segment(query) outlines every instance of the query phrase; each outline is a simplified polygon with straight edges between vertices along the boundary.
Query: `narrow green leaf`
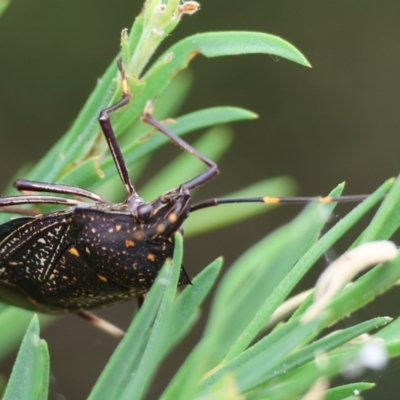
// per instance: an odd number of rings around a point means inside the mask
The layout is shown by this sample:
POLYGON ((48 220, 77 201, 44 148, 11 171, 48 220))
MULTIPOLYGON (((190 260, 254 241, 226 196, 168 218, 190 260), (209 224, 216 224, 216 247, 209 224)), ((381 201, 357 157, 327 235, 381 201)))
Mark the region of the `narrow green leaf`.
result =
POLYGON ((391 342, 385 343, 385 346, 387 350, 389 358, 399 357, 400 355, 400 341, 397 337, 397 340, 391 342))
MULTIPOLYGON (((20 344, 29 324, 32 319, 33 313, 29 311, 3 304, 0 304, 0 360, 3 359, 11 353, 20 344)), ((50 322, 54 317, 44 315, 40 315, 40 322, 42 327, 50 322)))
POLYGON ((2 16, 8 7, 10 3, 10 0, 0 0, 0 17, 2 16))
MULTIPOLYGON (((259 379, 256 385, 264 385, 273 382, 277 379, 286 379, 287 374, 305 364, 315 359, 316 352, 321 350, 325 353, 331 351, 363 334, 388 323, 391 318, 383 317, 368 321, 342 331, 340 331, 312 343, 275 363, 276 357, 271 360, 270 355, 270 351, 276 347, 276 343, 283 338, 290 340, 291 335, 296 335, 297 326, 290 323, 291 327, 278 328, 277 331, 262 339, 250 348, 231 361, 225 364, 212 375, 209 376, 201 385, 201 390, 212 384, 228 373, 232 373, 239 379, 238 370, 245 368, 246 364, 252 364, 254 359, 259 358, 261 363, 264 356, 264 362, 265 366, 254 368, 254 371, 258 371, 258 368, 264 368, 263 374, 259 374, 259 379), (273 368, 270 368, 270 364, 273 364, 273 368), (270 372, 265 371, 268 367, 270 372)), ((247 373, 254 376, 256 372, 251 372, 251 367, 247 367, 247 373)), ((317 332, 314 332, 312 336, 316 336, 317 332)), ((261 392, 265 389, 260 388, 261 392)))
MULTIPOLYGON (((236 384, 240 392, 245 392, 255 387, 263 382, 264 376, 274 370, 277 366, 281 365, 285 358, 292 352, 309 341, 314 336, 317 325, 315 320, 305 324, 294 323, 293 329, 286 335, 278 339, 273 346, 266 349, 262 353, 254 354, 243 363, 239 365, 232 371, 235 375, 236 380, 236 384)), ((200 393, 208 393, 207 386, 205 383, 201 385, 200 393)), ((211 378, 208 383, 214 383, 211 378)))
POLYGON ((159 57, 157 61, 152 65, 142 78, 147 84, 139 88, 135 93, 135 102, 128 106, 129 111, 120 116, 116 124, 118 132, 125 129, 131 121, 137 118, 143 110, 147 101, 156 98, 160 93, 167 86, 170 79, 180 71, 186 68, 194 55, 202 54, 208 57, 212 57, 232 55, 253 54, 257 53, 264 54, 269 54, 283 57, 306 66, 311 66, 300 52, 287 42, 282 39, 272 35, 254 32, 212 32, 210 33, 203 33, 191 36, 182 40, 171 47, 159 57))
MULTIPOLYGON (((373 389, 376 385, 374 383, 362 382, 355 382, 357 383, 352 383, 332 388, 327 390, 324 400, 343 400, 357 393, 361 394, 364 391, 373 389)), ((361 397, 357 396, 355 398, 359 399, 361 397)))
POLYGON ((165 346, 167 332, 172 333, 173 329, 169 329, 175 295, 182 263, 183 251, 182 247, 183 245, 182 236, 178 234, 174 237, 175 243, 174 256, 172 264, 169 268, 169 273, 164 280, 159 280, 157 285, 163 285, 162 290, 163 294, 158 311, 151 330, 146 341, 140 361, 136 368, 129 373, 129 378, 125 382, 120 393, 120 399, 130 400, 133 398, 142 399, 155 373, 159 366, 161 360, 166 354, 165 346))
POLYGON ((391 323, 387 326, 377 332, 374 336, 382 339, 386 342, 398 341, 400 337, 400 317, 398 317, 391 323))
MULTIPOLYGON (((388 317, 380 317, 364 322, 343 330, 337 331, 332 334, 315 341, 296 352, 285 359, 282 365, 277 368, 270 374, 264 376, 264 382, 270 381, 277 377, 281 376, 314 359, 317 351, 322 351, 327 353, 347 343, 361 335, 377 328, 388 324, 392 319, 388 317)), ((256 344, 255 347, 259 347, 261 346, 256 344)), ((253 349, 253 352, 260 350, 253 349)), ((229 366, 225 366, 228 370, 229 366)))
POLYGON ((49 385, 50 371, 50 359, 49 352, 47 344, 44 340, 41 340, 40 347, 40 353, 42 367, 41 370, 41 381, 38 389, 38 393, 37 400, 48 400, 49 385))
POLYGON ((11 353, 17 346, 20 342, 26 331, 30 321, 32 320, 32 312, 5 305, 1 305, 0 316, 0 337, 0 359, 3 359, 11 353))
POLYGON ((207 295, 214 284, 222 267, 222 259, 218 258, 201 271, 193 280, 191 285, 186 287, 176 300, 173 306, 170 327, 171 333, 169 333, 168 337, 173 340, 165 345, 166 348, 170 347, 181 339, 197 319, 196 317, 199 312, 199 307, 207 295))
POLYGON ((394 181, 393 186, 379 208, 373 219, 361 236, 357 243, 361 243, 381 239, 388 239, 398 228, 400 224, 400 180, 399 178, 394 181))
POLYGON ((338 374, 343 368, 347 364, 356 357, 360 349, 360 345, 354 346, 347 346, 342 353, 335 353, 327 355, 324 359, 324 368, 321 368, 320 362, 314 360, 300 367, 295 370, 284 375, 279 379, 273 380, 270 385, 251 391, 249 397, 251 399, 281 400, 283 392, 286 398, 290 399, 294 398, 298 398, 306 393, 313 383, 320 377, 330 378, 338 374), (253 393, 258 395, 252 396, 253 393))
POLYGON ((49 358, 47 349, 47 345, 39 336, 39 321, 37 315, 34 315, 23 340, 15 363, 3 398, 5 400, 18 400, 47 399, 48 386, 49 358))
POLYGON ((191 47, 207 57, 214 57, 230 55, 255 54, 268 54, 284 58, 308 67, 311 66, 305 57, 292 45, 286 41, 276 36, 258 32, 238 32, 233 31, 229 32, 218 32, 202 33, 188 37, 172 47, 170 51, 174 53, 182 51, 181 48, 191 47))
MULTIPOLYGON (((326 233, 322 236, 314 246, 307 251, 299 262, 286 278, 287 280, 286 284, 292 288, 298 283, 300 277, 304 275, 304 270, 307 270, 341 237, 364 215, 377 203, 378 203, 393 184, 393 180, 388 180, 382 185, 370 196, 356 207, 337 223, 326 233)), ((293 317, 297 317, 304 309, 302 306, 298 311, 294 313, 293 317)))
MULTIPOLYGON (((222 266, 222 259, 217 259, 202 271, 193 281, 193 285, 186 287, 182 294, 178 298, 174 306, 174 310, 171 325, 172 331, 168 336, 177 342, 193 324, 197 319, 199 310, 195 310, 208 292, 215 280, 222 266)), ((185 400, 189 398, 193 398, 196 391, 196 386, 201 377, 202 369, 195 365, 190 371, 184 383, 184 387, 179 383, 168 386, 160 398, 178 400, 180 399, 185 400)))

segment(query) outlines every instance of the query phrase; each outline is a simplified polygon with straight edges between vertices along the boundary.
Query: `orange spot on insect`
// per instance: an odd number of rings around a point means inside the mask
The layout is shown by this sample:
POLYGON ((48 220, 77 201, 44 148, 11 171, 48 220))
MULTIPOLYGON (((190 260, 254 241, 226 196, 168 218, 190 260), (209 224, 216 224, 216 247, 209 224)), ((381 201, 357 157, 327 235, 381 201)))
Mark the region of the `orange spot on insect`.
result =
POLYGON ((115 231, 120 231, 122 227, 121 225, 116 225, 115 229, 117 230, 115 231))
POLYGON ((319 202, 324 203, 331 203, 333 201, 332 197, 326 196, 328 197, 321 197, 319 198, 319 202))
POLYGON ((157 232, 159 233, 163 233, 165 230, 165 226, 162 224, 158 224, 156 228, 157 232))
POLYGON ((129 248, 130 247, 134 247, 135 245, 134 241, 130 240, 125 240, 125 246, 129 248))
POLYGON ((115 230, 112 228, 111 228, 107 231, 110 233, 111 233, 115 230))
POLYGON ((147 258, 148 260, 153 262, 155 261, 155 257, 154 254, 149 253, 147 256, 147 258))
POLYGON ((269 204, 277 204, 281 202, 280 198, 276 197, 263 197, 262 199, 264 203, 269 204))
POLYGON ((174 223, 177 221, 177 217, 176 214, 170 214, 168 217, 169 222, 174 223))
POLYGON ((97 277, 100 278, 98 279, 104 282, 106 282, 109 280, 107 278, 102 275, 98 274, 97 273, 97 277))
POLYGON ((80 255, 76 248, 72 247, 67 250, 70 254, 74 256, 79 257, 80 255))

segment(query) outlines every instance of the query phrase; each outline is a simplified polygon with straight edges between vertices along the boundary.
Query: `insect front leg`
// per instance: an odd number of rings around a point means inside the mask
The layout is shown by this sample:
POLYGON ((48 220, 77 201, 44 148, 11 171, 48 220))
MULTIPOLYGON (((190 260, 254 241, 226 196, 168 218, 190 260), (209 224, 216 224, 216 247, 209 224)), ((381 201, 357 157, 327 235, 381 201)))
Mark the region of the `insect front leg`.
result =
POLYGON ((129 177, 129 173, 115 134, 110 119, 110 114, 125 106, 129 103, 132 96, 130 92, 128 82, 122 64, 122 60, 118 59, 118 66, 122 79, 122 89, 123 93, 121 99, 115 104, 101 111, 98 119, 105 138, 109 147, 111 153, 117 170, 130 198, 139 197, 129 177))
POLYGON ((198 151, 189 144, 163 125, 160 121, 153 117, 152 112, 152 103, 149 101, 142 115, 142 121, 152 126, 160 132, 167 136, 171 141, 177 145, 183 150, 191 154, 197 158, 202 162, 208 166, 207 170, 199 175, 183 184, 182 186, 189 190, 191 190, 207 182, 217 176, 219 172, 217 164, 198 151))

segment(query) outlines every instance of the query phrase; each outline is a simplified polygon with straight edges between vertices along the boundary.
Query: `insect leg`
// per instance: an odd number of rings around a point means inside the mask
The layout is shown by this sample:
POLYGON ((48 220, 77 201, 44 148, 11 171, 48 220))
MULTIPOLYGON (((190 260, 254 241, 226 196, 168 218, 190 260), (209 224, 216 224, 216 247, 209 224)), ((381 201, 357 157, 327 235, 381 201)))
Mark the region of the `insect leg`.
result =
POLYGON ((95 201, 102 201, 102 198, 96 194, 92 192, 78 187, 61 184, 41 182, 34 181, 22 179, 17 179, 13 185, 17 190, 22 191, 47 192, 73 195, 91 199, 95 201))
POLYGON ((0 197, 0 207, 5 207, 23 204, 55 204, 69 206, 76 206, 83 203, 77 200, 68 199, 52 196, 6 196, 4 197, 0 197))
POLYGON ((204 172, 192 179, 182 185, 183 186, 190 190, 195 188, 201 185, 215 177, 219 173, 218 169, 217 164, 199 152, 190 145, 164 126, 156 119, 152 116, 151 111, 151 102, 146 107, 142 115, 142 120, 152 126, 165 135, 174 143, 180 147, 180 148, 196 157, 202 162, 207 165, 208 169, 204 172))
POLYGON ((125 332, 114 325, 105 320, 98 317, 94 314, 90 312, 86 311, 82 311, 77 313, 78 316, 84 319, 93 325, 97 328, 112 336, 116 337, 117 339, 121 339, 125 334, 125 332))
POLYGON ((115 104, 101 111, 98 120, 108 145, 121 179, 130 197, 138 196, 130 179, 128 170, 111 124, 109 115, 128 104, 132 96, 129 90, 129 86, 126 78, 121 59, 118 59, 118 67, 120 71, 122 79, 122 89, 123 93, 121 99, 115 104))

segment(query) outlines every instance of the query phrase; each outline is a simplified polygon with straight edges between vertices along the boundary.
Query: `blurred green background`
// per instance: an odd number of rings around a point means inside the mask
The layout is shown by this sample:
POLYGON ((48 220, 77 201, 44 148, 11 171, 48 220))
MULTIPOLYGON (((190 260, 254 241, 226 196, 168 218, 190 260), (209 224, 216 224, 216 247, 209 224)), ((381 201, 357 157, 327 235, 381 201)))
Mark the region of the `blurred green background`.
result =
MULTIPOLYGON (((247 30, 267 32, 283 37, 302 51, 313 65, 313 70, 285 61, 262 55, 208 59, 198 56, 190 66, 195 82, 181 113, 216 105, 236 105, 253 110, 260 115, 259 120, 235 124, 235 143, 220 164, 221 176, 201 190, 201 198, 224 194, 262 179, 279 175, 290 175, 298 182, 300 195, 324 195, 339 182, 347 180, 347 194, 370 193, 384 180, 399 173, 400 123, 400 3, 395 0, 365 1, 321 0, 285 1, 202 0, 200 13, 185 19, 164 43, 168 46, 184 37, 198 32, 224 30, 247 30)), ((0 184, 3 189, 22 165, 36 162, 70 126, 95 84, 118 50, 120 30, 130 25, 142 6, 141 1, 117 0, 35 0, 14 0, 0 21, 0 184)), ((54 399, 84 399, 117 342, 73 316, 65 316, 42 334, 49 343, 53 378, 50 391, 54 399)), ((299 208, 289 206, 233 227, 185 241, 185 266, 192 275, 216 257, 223 253, 227 266, 250 245, 297 213, 299 208)), ((370 399, 397 399, 399 362, 394 361, 385 373, 366 375, 367 380, 377 379, 379 389, 364 396, 370 399)), ((361 319, 379 315, 399 316, 399 291, 393 290, 355 318, 361 319)), ((177 352, 167 360, 167 373, 158 378, 150 398, 154 398, 201 331, 200 326, 177 352)), ((129 324, 134 304, 129 303, 102 311, 101 315, 124 327, 129 324)), ((160 169, 163 164, 155 159, 147 174, 160 169)), ((341 206, 335 211, 338 219, 349 207, 341 206)), ((312 284, 319 273, 317 269, 303 288, 312 284)), ((332 250, 333 257, 345 247, 345 242, 332 250)), ((6 364, 0 371, 8 375, 10 366, 6 364)))

